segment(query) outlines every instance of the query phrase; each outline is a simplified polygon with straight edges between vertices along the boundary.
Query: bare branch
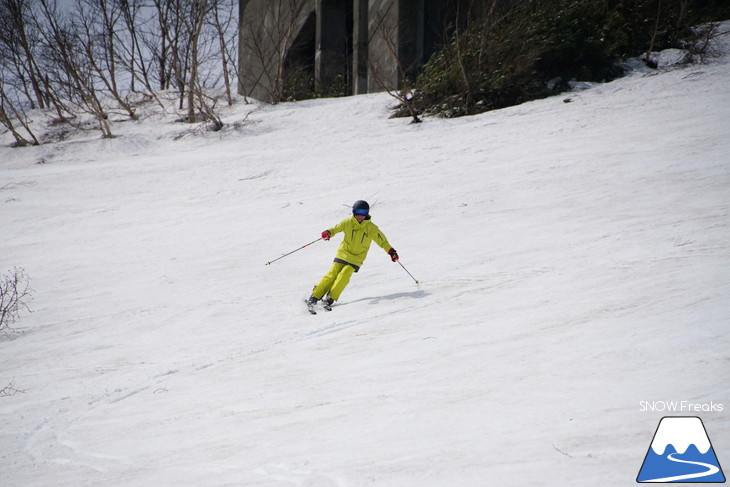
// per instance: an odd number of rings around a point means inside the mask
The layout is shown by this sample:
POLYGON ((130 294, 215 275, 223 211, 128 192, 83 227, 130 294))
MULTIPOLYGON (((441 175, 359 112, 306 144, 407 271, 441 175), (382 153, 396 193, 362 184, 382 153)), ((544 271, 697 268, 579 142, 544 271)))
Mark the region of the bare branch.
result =
POLYGON ((31 312, 26 302, 32 299, 33 290, 30 287, 30 281, 24 269, 16 267, 8 273, 0 276, 0 331, 4 328, 10 328, 17 320, 22 309, 31 312))
POLYGON ((369 71, 376 85, 400 102, 412 118, 411 123, 421 123, 418 110, 413 99, 413 87, 408 73, 414 66, 407 66, 400 55, 398 47, 399 27, 396 17, 391 13, 392 1, 385 8, 381 8, 375 15, 375 25, 370 42, 372 42, 377 38, 385 49, 384 54, 377 58, 369 57, 368 62, 369 71), (395 63, 396 71, 391 73, 390 68, 395 63))
POLYGON ((0 390, 0 397, 7 397, 12 396, 18 393, 26 393, 24 392, 26 391, 15 388, 15 380, 13 379, 8 385, 1 389, 0 390))

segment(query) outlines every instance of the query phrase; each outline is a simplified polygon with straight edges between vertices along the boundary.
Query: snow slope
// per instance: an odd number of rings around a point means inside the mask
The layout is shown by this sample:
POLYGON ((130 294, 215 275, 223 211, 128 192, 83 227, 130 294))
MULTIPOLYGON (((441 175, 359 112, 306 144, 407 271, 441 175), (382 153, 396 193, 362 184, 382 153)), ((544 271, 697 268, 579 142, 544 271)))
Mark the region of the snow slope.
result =
POLYGON ((569 486, 633 484, 660 418, 668 412, 641 412, 640 401, 681 400, 724 404, 724 410, 700 413, 721 464, 730 464, 730 301, 730 63, 726 57, 705 65, 641 73, 584 91, 506 109, 456 120, 427 119, 422 125, 386 118, 391 99, 382 94, 269 106, 239 105, 226 116, 231 125, 222 133, 193 136, 161 117, 114 125, 119 137, 101 141, 95 132, 55 144, 12 150, 6 133, 0 141, 0 270, 24 266, 35 290, 32 310, 0 342, 0 388, 12 381, 22 392, 0 399, 0 482, 5 486, 443 486, 448 485, 569 486), (340 238, 318 243, 266 267, 265 263, 318 237, 321 230, 348 216, 348 206, 359 198, 371 202, 373 218, 401 255, 401 261, 422 284, 417 285, 376 246, 332 312, 309 316, 301 302, 328 267, 340 238))

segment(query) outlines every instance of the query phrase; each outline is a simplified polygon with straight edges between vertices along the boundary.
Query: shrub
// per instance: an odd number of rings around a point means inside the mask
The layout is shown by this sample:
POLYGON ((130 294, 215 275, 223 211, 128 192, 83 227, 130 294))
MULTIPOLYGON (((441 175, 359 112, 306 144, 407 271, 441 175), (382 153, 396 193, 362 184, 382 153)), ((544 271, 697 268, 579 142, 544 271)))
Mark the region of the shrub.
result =
POLYGON ((19 315, 20 309, 25 309, 29 311, 26 301, 31 299, 33 291, 29 285, 29 279, 23 268, 15 268, 7 274, 0 275, 0 330, 8 328, 15 323, 19 315))
POLYGON ((466 23, 466 27, 454 33, 449 43, 433 56, 424 67, 417 81, 416 105, 420 111, 450 116, 466 115, 517 104, 565 90, 571 78, 586 81, 608 81, 623 74, 617 63, 625 57, 638 55, 648 51, 681 46, 682 40, 691 37, 690 0, 626 0, 619 2, 612 0, 523 0, 502 8, 484 9, 487 13, 466 23))

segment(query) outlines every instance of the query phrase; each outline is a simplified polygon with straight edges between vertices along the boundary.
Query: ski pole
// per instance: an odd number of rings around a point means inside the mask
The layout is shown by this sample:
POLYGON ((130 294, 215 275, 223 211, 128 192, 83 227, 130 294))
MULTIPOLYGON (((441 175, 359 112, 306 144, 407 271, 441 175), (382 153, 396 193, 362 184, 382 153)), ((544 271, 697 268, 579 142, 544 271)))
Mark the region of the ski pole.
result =
POLYGON ((419 282, 413 276, 405 267, 400 261, 399 259, 398 262, 400 265, 404 270, 415 282, 418 286, 419 282))
POLYGON ((303 249, 321 240, 323 240, 323 237, 320 237, 320 238, 313 241, 288 253, 281 256, 280 257, 266 263, 266 265, 269 265, 293 253, 303 249))

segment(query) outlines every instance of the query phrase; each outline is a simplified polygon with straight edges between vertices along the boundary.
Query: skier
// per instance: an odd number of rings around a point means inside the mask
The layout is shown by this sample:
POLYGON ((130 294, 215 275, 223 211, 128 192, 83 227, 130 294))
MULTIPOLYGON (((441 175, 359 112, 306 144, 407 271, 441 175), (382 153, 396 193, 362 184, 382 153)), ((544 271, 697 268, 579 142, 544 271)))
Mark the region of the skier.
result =
POLYGON ((325 309, 329 310, 334 302, 338 300, 354 272, 358 272, 366 257, 373 240, 388 253, 394 263, 400 259, 396 251, 388 242, 385 236, 371 220, 369 213, 369 205, 366 201, 360 200, 353 204, 352 209, 353 216, 343 220, 331 228, 323 231, 321 235, 326 240, 339 233, 344 232, 344 238, 338 249, 332 265, 329 271, 314 288, 311 297, 306 301, 310 309, 322 298, 325 309))

